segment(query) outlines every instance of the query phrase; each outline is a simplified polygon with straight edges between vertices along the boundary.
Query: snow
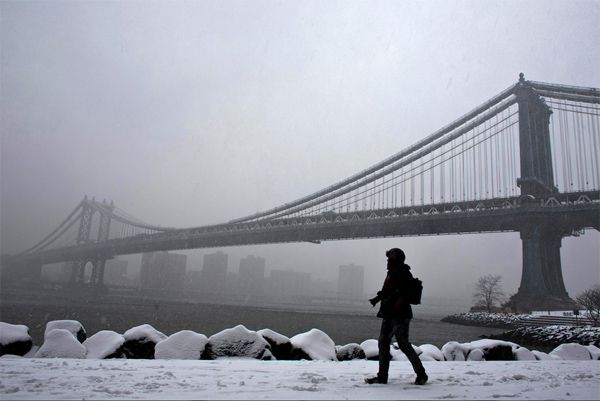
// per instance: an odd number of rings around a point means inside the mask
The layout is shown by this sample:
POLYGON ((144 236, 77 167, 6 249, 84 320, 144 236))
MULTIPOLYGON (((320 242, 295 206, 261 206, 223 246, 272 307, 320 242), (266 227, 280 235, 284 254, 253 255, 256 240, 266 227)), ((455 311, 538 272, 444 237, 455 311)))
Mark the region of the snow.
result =
POLYGON ((45 333, 45 338, 44 342, 40 348, 36 353, 34 357, 37 358, 70 358, 81 359, 86 358, 87 349, 73 335, 69 330, 63 329, 54 329, 45 333))
POLYGON ((155 348, 155 359, 176 359, 199 360, 209 339, 204 335, 188 330, 183 330, 171 335, 165 340, 158 343, 155 348))
POLYGON ((137 326, 126 331, 123 335, 126 341, 131 341, 150 342, 157 343, 167 338, 167 336, 153 328, 153 327, 147 324, 142 324, 144 325, 137 326))
POLYGON ((119 359, 103 360, 81 359, 32 359, 16 357, 1 357, 0 362, 0 398, 14 400, 46 399, 51 400, 86 399, 237 399, 241 400, 262 399, 296 400, 301 399, 513 399, 568 399, 599 400, 600 363, 596 361, 551 360, 543 361, 424 362, 430 381, 424 386, 413 386, 414 374, 409 362, 391 361, 388 385, 366 385, 362 378, 376 374, 378 367, 377 361, 357 360, 342 362, 320 360, 312 361, 264 361, 246 358, 224 358, 216 360, 133 360, 119 359))
POLYGON ((83 344, 87 350, 86 358, 91 359, 104 359, 115 354, 122 346, 125 342, 125 338, 121 335, 113 331, 107 330, 102 330, 84 341, 83 344))
POLYGON ((24 325, 15 325, 3 322, 0 322, 0 344, 4 346, 11 343, 33 341, 29 333, 28 327, 24 325))
POLYGON ((273 359, 268 342, 261 336, 257 332, 249 330, 244 325, 239 325, 233 328, 224 330, 211 336, 207 341, 205 353, 210 359, 216 359, 222 357, 252 357, 262 359, 273 359))
POLYGON ((75 338, 80 339, 83 335, 82 343, 85 338, 85 331, 81 323, 77 321, 73 320, 57 320, 53 321, 47 322, 44 337, 50 332, 55 329, 63 329, 69 331, 75 338))
POLYGON ((552 356, 557 356, 565 360, 590 360, 591 358, 590 353, 586 347, 582 345, 573 343, 563 344, 554 349, 549 355, 552 356))
POLYGON ((293 336, 290 340, 294 348, 302 349, 312 360, 326 360, 335 361, 337 360, 336 353, 336 347, 334 342, 327 334, 320 330, 312 328, 310 331, 293 336))

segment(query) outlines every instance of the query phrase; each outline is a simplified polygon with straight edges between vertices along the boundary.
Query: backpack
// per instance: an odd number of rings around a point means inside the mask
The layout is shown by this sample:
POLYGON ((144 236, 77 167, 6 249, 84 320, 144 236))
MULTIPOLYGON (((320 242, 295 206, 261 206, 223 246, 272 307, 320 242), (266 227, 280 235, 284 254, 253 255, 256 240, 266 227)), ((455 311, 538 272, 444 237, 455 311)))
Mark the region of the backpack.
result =
POLYGON ((409 283, 407 290, 407 298, 410 304, 417 305, 421 303, 421 301, 423 286, 422 281, 417 278, 412 278, 409 283))

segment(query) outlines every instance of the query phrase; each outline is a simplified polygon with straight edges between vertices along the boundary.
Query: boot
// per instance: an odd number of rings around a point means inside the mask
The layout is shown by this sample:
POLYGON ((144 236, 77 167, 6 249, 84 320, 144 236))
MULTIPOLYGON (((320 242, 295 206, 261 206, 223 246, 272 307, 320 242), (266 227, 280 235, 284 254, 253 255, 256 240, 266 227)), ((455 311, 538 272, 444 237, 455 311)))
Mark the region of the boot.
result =
POLYGON ((417 374, 417 377, 414 383, 416 385, 423 385, 427 383, 428 379, 428 378, 427 374, 423 371, 422 373, 417 374))
POLYGON ((364 379, 366 384, 387 384, 387 377, 380 377, 379 375, 371 378, 366 378, 364 379))

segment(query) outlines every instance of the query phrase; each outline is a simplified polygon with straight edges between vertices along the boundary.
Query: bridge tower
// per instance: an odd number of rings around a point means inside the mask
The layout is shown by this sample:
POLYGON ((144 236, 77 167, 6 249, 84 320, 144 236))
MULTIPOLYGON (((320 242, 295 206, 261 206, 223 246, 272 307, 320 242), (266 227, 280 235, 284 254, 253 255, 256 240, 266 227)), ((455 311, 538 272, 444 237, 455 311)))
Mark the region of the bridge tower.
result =
POLYGON ((570 298, 565 288, 562 273, 560 250, 562 238, 571 233, 571 229, 564 227, 550 219, 541 219, 535 213, 535 205, 559 191, 555 186, 552 165, 550 136, 549 129, 551 110, 524 79, 521 73, 516 90, 517 100, 519 108, 519 125, 520 167, 521 177, 516 180, 521 190, 522 225, 520 230, 523 262, 521 283, 518 292, 512 299, 521 309, 542 308, 558 308, 571 309, 576 306, 574 301, 570 298))
MULTIPOLYGON (((101 205, 94 200, 88 201, 86 196, 83 203, 77 240, 77 245, 83 245, 91 243, 107 242, 109 235, 111 218, 114 207, 113 203, 109 204, 104 201, 101 205), (99 221, 96 239, 90 238, 92 233, 93 217, 97 211, 99 214, 99 221)), ((91 275, 90 284, 99 288, 103 287, 103 279, 106 260, 110 258, 102 254, 91 253, 74 261, 71 276, 71 284, 83 284, 85 267, 89 261, 93 266, 91 275)))

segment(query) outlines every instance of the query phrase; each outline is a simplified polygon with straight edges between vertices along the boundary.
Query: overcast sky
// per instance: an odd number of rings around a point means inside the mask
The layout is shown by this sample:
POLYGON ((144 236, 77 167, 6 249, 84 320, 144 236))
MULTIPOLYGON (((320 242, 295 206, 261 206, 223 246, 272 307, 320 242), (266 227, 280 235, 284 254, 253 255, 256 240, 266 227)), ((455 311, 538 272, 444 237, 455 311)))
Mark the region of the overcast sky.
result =
MULTIPOLYGON (((1 157, 0 206, 1 252, 14 253, 32 246, 54 229, 86 195, 114 202, 116 206, 139 219, 158 226, 183 227, 220 223, 287 203, 350 176, 403 149, 439 129, 516 82, 521 71, 529 80, 600 88, 600 1, 102 1, 5 1, 0 2, 1 88, 1 157)), ((241 257, 251 255, 267 257, 267 270, 279 268, 313 272, 313 278, 336 279, 338 265, 353 263, 366 266, 366 291, 376 290, 385 275, 385 250, 395 245, 405 249, 414 274, 424 279, 427 294, 464 296, 479 275, 501 272, 507 293, 517 292, 521 276, 521 243, 518 233, 367 240, 222 249, 230 254, 229 270, 236 271, 241 257)), ((600 280, 600 236, 593 230, 580 237, 563 239, 562 257, 565 282, 571 297, 600 280)), ((216 250, 191 251, 187 269, 200 269, 203 255, 216 250)))

